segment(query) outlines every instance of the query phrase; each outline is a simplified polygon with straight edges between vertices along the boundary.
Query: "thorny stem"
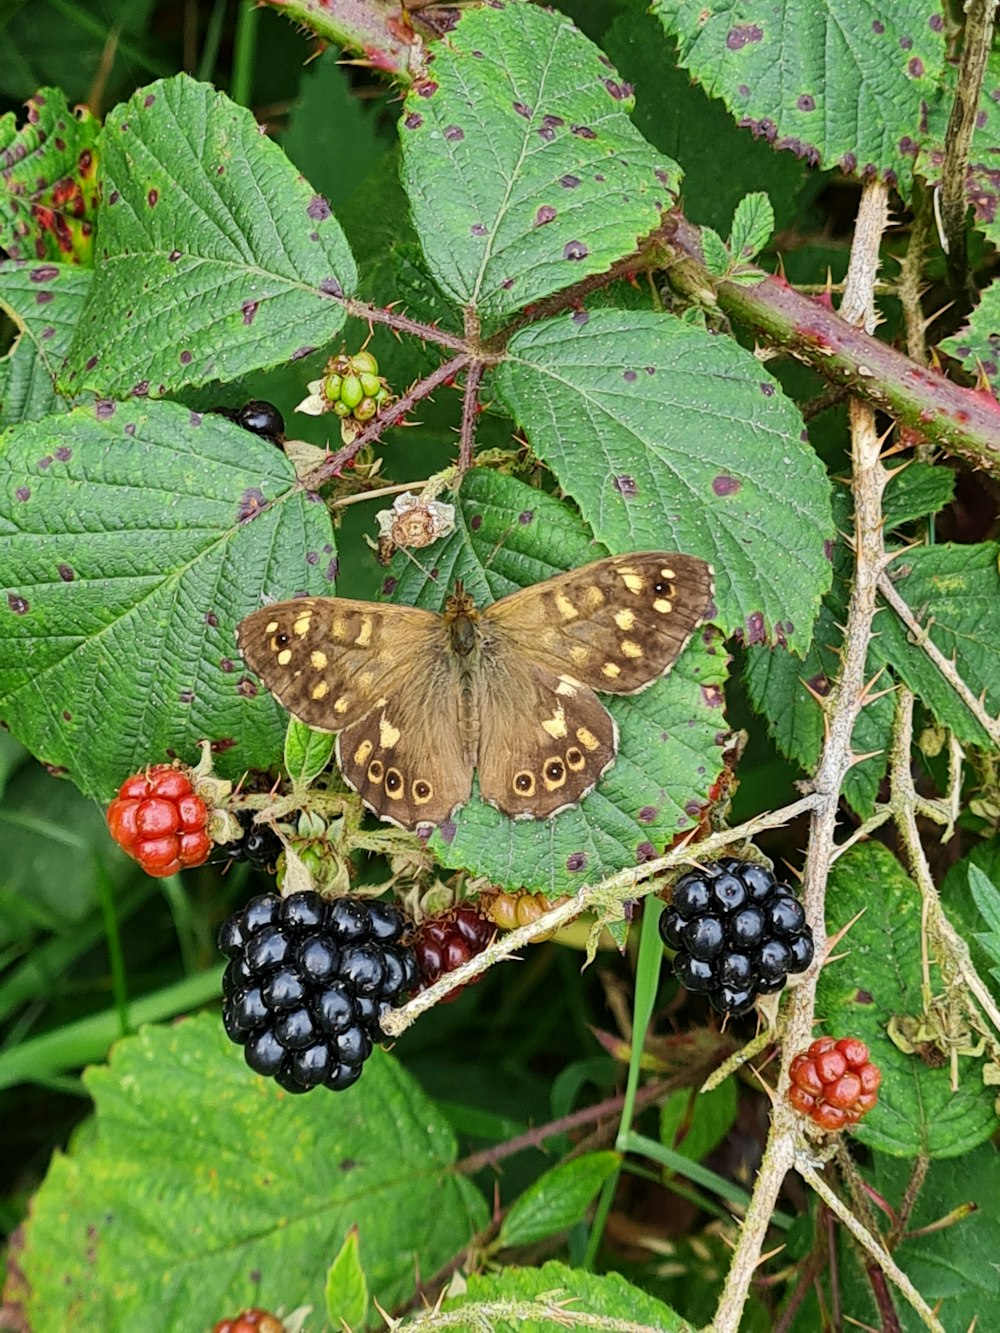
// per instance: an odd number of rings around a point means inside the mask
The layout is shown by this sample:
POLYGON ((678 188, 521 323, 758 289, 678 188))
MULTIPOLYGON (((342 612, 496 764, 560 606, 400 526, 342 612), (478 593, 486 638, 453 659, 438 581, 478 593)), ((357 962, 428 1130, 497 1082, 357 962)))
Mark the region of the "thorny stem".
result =
POLYGON ((467 371, 463 394, 463 405, 460 435, 459 471, 462 476, 472 465, 475 440, 475 424, 477 413, 478 391, 485 367, 481 361, 474 361, 467 371))
POLYGON ((859 1244, 903 1295, 927 1327, 935 1333, 946 1333, 944 1326, 940 1323, 927 1303, 882 1244, 857 1220, 851 1211, 825 1181, 803 1157, 793 1163, 798 1173, 816 1192, 859 1244))
MULTIPOLYGON (((886 560, 883 546, 881 496, 888 477, 879 460, 879 440, 872 407, 853 398, 850 403, 855 507, 855 578, 849 605, 840 670, 825 704, 827 735, 813 784, 818 801, 811 813, 808 848, 803 872, 802 899, 816 942, 817 960, 823 957, 825 941, 824 903, 827 878, 836 849, 835 836, 842 783, 855 758, 851 744, 856 720, 865 702, 865 671, 877 600, 877 582, 886 560)), ((800 1131, 797 1111, 787 1102, 788 1068, 793 1056, 809 1044, 812 1034, 818 961, 791 992, 784 1015, 781 1062, 768 1142, 713 1324, 716 1333, 737 1333, 749 1289, 784 1178, 794 1164, 800 1131)), ((851 264, 855 278, 845 294, 844 307, 858 322, 870 322, 873 286, 882 233, 888 220, 888 192, 884 185, 870 182, 862 195, 854 246, 867 252, 851 264)))
POLYGON ((970 150, 987 62, 991 47, 997 0, 967 0, 964 39, 956 88, 945 138, 945 148, 941 174, 941 198, 942 246, 948 258, 949 281, 953 291, 968 301, 970 276, 967 267, 967 242, 965 220, 968 207, 967 178, 970 150))
POLYGON ((887 573, 883 573, 879 581, 879 591, 906 626, 915 644, 920 647, 987 734, 994 747, 1000 748, 1000 720, 992 718, 985 708, 981 699, 977 698, 958 672, 953 662, 948 659, 932 641, 929 629, 921 625, 895 587, 887 573))
POLYGON ((715 858, 727 847, 748 841, 766 829, 782 826, 815 806, 819 797, 811 794, 777 811, 765 813, 738 826, 712 835, 694 844, 686 843, 643 865, 628 868, 593 886, 584 885, 577 895, 551 909, 533 922, 509 932, 460 967, 445 975, 405 1005, 386 1014, 382 1021, 383 1030, 390 1036, 398 1037, 424 1012, 434 1006, 452 990, 469 982, 500 960, 511 957, 538 937, 559 929, 587 911, 630 897, 639 897, 659 889, 658 878, 673 867, 715 858))

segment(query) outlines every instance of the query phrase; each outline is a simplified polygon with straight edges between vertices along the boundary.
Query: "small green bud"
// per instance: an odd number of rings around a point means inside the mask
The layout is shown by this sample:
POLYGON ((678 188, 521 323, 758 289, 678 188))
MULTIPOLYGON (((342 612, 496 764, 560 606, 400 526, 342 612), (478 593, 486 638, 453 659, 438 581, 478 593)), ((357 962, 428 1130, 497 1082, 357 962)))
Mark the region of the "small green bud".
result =
POLYGON ((349 410, 353 410, 365 396, 359 377, 353 375, 344 376, 340 392, 340 401, 347 406, 349 410))
POLYGON ((376 359, 370 352, 362 351, 354 354, 350 359, 353 371, 358 375, 369 374, 378 375, 378 364, 376 359))
POLYGON ((342 377, 337 374, 331 374, 324 377, 322 382, 324 395, 331 402, 335 401, 340 397, 342 385, 342 377))

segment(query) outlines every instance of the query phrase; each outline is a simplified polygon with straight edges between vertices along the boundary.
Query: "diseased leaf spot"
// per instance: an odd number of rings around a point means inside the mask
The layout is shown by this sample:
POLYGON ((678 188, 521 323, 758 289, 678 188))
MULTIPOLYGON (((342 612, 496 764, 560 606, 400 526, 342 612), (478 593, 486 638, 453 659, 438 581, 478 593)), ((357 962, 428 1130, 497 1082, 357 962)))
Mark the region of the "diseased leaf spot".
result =
POLYGON ((13 593, 9 593, 7 599, 10 610, 17 615, 24 615, 30 610, 30 604, 26 599, 13 593))
POLYGON ((213 753, 222 753, 236 746, 237 742, 233 737, 225 737, 210 741, 210 751, 213 753))
POLYGON ((217 627, 218 623, 218 619, 215 613, 211 611, 205 613, 204 617, 204 622, 211 627, 217 627))
POLYGON ((907 51, 911 50, 913 46, 913 38, 908 35, 903 35, 899 40, 899 46, 902 50, 907 51))
POLYGON ((432 97, 439 87, 438 83, 430 79, 424 79, 417 86, 416 91, 419 96, 425 99, 432 97))
POLYGON ((554 220, 557 215, 556 209, 549 205, 544 205, 539 207, 536 213, 534 225, 539 226, 544 225, 554 220))
POLYGON ((628 369, 623 372, 623 379, 629 383, 634 383, 637 379, 637 372, 633 369, 628 369))
POLYGON ((570 261, 580 261, 587 257, 589 253, 588 247, 582 241, 574 240, 567 243, 563 249, 563 254, 564 258, 570 261))
POLYGON ((155 207, 159 198, 159 192, 155 189, 150 189, 147 195, 147 201, 150 208, 155 207))
POLYGON ((258 693, 258 687, 249 677, 243 676, 237 684, 236 688, 236 692, 243 697, 248 698, 255 698, 258 693))
MULTIPOLYGON (((454 820, 450 818, 443 821, 438 827, 438 831, 442 840, 447 846, 453 842, 457 832, 457 826, 454 820)), ((423 837, 425 841, 430 835, 430 829, 423 833, 418 830, 418 836, 423 837)))
POLYGON ((534 511, 530 510, 525 510, 520 513, 518 517, 518 523, 525 526, 533 522, 534 516, 534 511))
POLYGON ((723 497, 732 495, 738 493, 742 484, 739 479, 727 474, 719 474, 713 479, 712 486, 713 492, 718 496, 723 497))
POLYGON ((464 131, 460 126, 454 125, 450 125, 444 129, 443 134, 444 138, 450 142, 459 142, 464 140, 465 135, 464 131))
POLYGON ((704 806, 699 802, 693 799, 686 802, 683 808, 686 814, 693 819, 698 819, 704 806))
POLYGON ((799 110, 805 112, 810 112, 814 110, 816 105, 815 100, 810 94, 801 94, 797 99, 796 105, 799 110))
POLYGON ((579 138, 590 141, 596 140, 597 136, 596 132, 588 126, 580 125, 572 125, 571 132, 579 138))
POLYGON ((176 262, 182 256, 182 252, 175 249, 170 252, 168 256, 168 262, 176 262))
POLYGON ((637 484, 632 476, 625 474, 613 477, 613 486, 625 499, 632 499, 637 497, 639 492, 637 484))
POLYGON ((53 461, 52 455, 47 455, 38 460, 38 467, 40 471, 47 471, 53 461))
POLYGON ((487 235, 487 228, 483 223, 478 222, 471 225, 470 232, 473 236, 482 237, 487 235))
POLYGON ((526 119, 530 119, 532 113, 531 112, 527 105, 521 102, 514 102, 512 105, 516 113, 526 119))
POLYGON ((907 68, 909 75, 914 78, 922 77, 925 71, 925 67, 923 61, 918 57, 913 57, 908 63, 907 68))
POLYGON ((702 685, 700 688, 703 702, 709 707, 722 707, 724 704, 724 698, 723 693, 719 686, 715 685, 702 685))
POLYGON ((64 563, 60 563, 57 567, 57 571, 61 580, 65 582, 69 582, 73 581, 75 577, 75 573, 72 567, 64 563))
POLYGON ((932 14, 928 20, 929 25, 932 30, 936 32, 939 32, 943 30, 943 18, 941 14, 932 14))
POLYGON ((871 26, 872 32, 876 35, 883 35, 885 32, 885 26, 881 21, 876 19, 872 22, 871 26))
POLYGON ((316 349, 311 344, 297 349, 291 354, 290 360, 295 361, 306 358, 312 354, 316 349))
POLYGON ((636 861, 640 864, 656 859, 657 855, 656 848, 649 841, 644 841, 637 845, 636 850, 636 861))
POLYGON ((193 702, 195 696, 193 691, 189 690, 184 690, 179 693, 178 699, 183 704, 189 704, 193 702))
POLYGON ((262 491, 257 487, 247 487, 243 494, 237 509, 237 522, 241 523, 250 520, 265 508, 267 503, 262 491))
POLYGON ((132 396, 137 397, 145 397, 149 395, 149 380, 143 380, 134 385, 131 391, 132 396))
POLYGON ((570 174, 568 174, 561 177, 559 182, 561 186, 567 189, 576 189, 581 183, 580 178, 570 174))
POLYGON ((242 320, 243 324, 248 326, 252 324, 258 310, 258 302, 250 300, 242 302, 241 306, 242 320))
POLYGON ((322 196, 317 194, 312 196, 306 210, 308 216, 311 220, 319 222, 327 219, 332 216, 332 211, 328 202, 322 196))
POLYGON ((219 666, 221 671, 225 673, 230 673, 235 669, 233 661, 230 659, 225 657, 220 659, 219 666))
POLYGON ((762 395, 769 398, 774 396, 776 391, 775 387, 773 384, 766 382, 760 382, 760 388, 762 395))
POLYGON ((632 96, 634 90, 631 84, 624 82, 620 83, 606 78, 603 82, 608 92, 614 100, 622 101, 627 99, 632 96))
POLYGON ((588 312, 584 310, 578 310, 573 312, 571 319, 572 323, 578 326, 586 325, 589 321, 590 316, 588 312))
POLYGON ((85 363, 85 371, 89 371, 95 368, 98 363, 99 358, 95 355, 90 356, 85 363))
POLYGON ((637 820, 642 823, 652 823, 655 819, 658 813, 657 807, 647 805, 640 810, 637 815, 637 820))
POLYGON ((567 871, 574 873, 582 871, 586 867, 587 861, 587 854, 581 850, 570 854, 565 862, 567 871))
POLYGON ((31 491, 29 487, 24 486, 16 488, 15 492, 15 496, 18 501, 25 502, 30 499, 31 491))
POLYGON ((180 364, 185 365, 190 364, 193 358, 192 353, 187 350, 182 350, 179 355, 180 364))
POLYGON ((393 576, 389 576, 384 579, 382 587, 382 595, 389 598, 395 591, 398 584, 398 579, 393 576))
POLYGON ((344 295, 343 288, 337 279, 332 277, 326 277, 320 283, 320 289, 324 294, 338 299, 342 299, 344 295))
POLYGON ((64 721, 68 722, 72 721, 72 713, 67 710, 63 710, 62 715, 64 721))
POLYGON ((469 522, 469 526, 472 531, 479 531, 482 525, 482 515, 477 514, 472 516, 469 522))
POLYGON ((763 33, 761 28, 755 24, 746 24, 732 27, 727 34, 726 41, 727 48, 731 50, 739 50, 748 44, 759 42, 763 40, 763 33))
POLYGON ((403 124, 405 128, 412 130, 419 128, 423 125, 423 117, 419 113, 411 112, 404 119, 403 124))
POLYGON ((339 572, 339 561, 336 557, 330 560, 324 573, 324 577, 327 582, 335 582, 339 572))
POLYGON ((33 269, 30 274, 30 279, 32 282, 39 283, 51 281, 58 277, 58 269, 50 264, 33 269))
POLYGON ((748 644, 753 645, 764 643, 766 638, 763 612, 755 611, 746 618, 746 635, 745 640, 748 644))
POLYGON ((95 403, 95 418, 100 421, 107 420, 114 416, 118 406, 112 401, 108 399, 98 399, 95 403))

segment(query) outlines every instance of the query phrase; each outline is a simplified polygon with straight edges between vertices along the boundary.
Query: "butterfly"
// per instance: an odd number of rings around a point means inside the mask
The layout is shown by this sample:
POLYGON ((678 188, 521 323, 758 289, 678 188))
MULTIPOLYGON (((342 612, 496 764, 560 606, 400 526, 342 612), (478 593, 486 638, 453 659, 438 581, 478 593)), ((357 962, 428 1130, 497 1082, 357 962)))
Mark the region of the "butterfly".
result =
POLYGON ((595 692, 633 695, 667 673, 712 605, 713 571, 705 561, 691 555, 645 552, 602 559, 515 592, 480 610, 459 581, 440 614, 403 605, 309 596, 273 604, 248 615, 237 628, 238 643, 246 663, 294 718, 319 731, 337 732, 336 759, 344 779, 377 817, 407 829, 443 823, 470 798, 474 771, 478 771, 480 797, 514 819, 547 819, 580 802, 616 760, 618 726, 595 692))

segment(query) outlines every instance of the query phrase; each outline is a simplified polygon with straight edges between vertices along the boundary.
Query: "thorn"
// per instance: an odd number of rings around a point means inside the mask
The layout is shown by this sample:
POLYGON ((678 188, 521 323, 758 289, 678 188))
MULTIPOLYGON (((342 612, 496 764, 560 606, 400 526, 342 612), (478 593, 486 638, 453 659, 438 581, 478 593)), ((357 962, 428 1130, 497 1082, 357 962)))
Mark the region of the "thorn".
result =
POLYGON ((831 953, 868 909, 864 907, 841 928, 834 936, 827 939, 824 957, 821 967, 826 966, 828 961, 833 961, 831 953))
POLYGON ((805 678, 799 677, 799 682, 806 691, 824 712, 824 717, 828 695, 820 694, 805 678))
POLYGON ((869 759, 885 754, 884 749, 878 749, 873 751, 858 754, 851 750, 848 759, 848 769, 858 765, 869 759))

